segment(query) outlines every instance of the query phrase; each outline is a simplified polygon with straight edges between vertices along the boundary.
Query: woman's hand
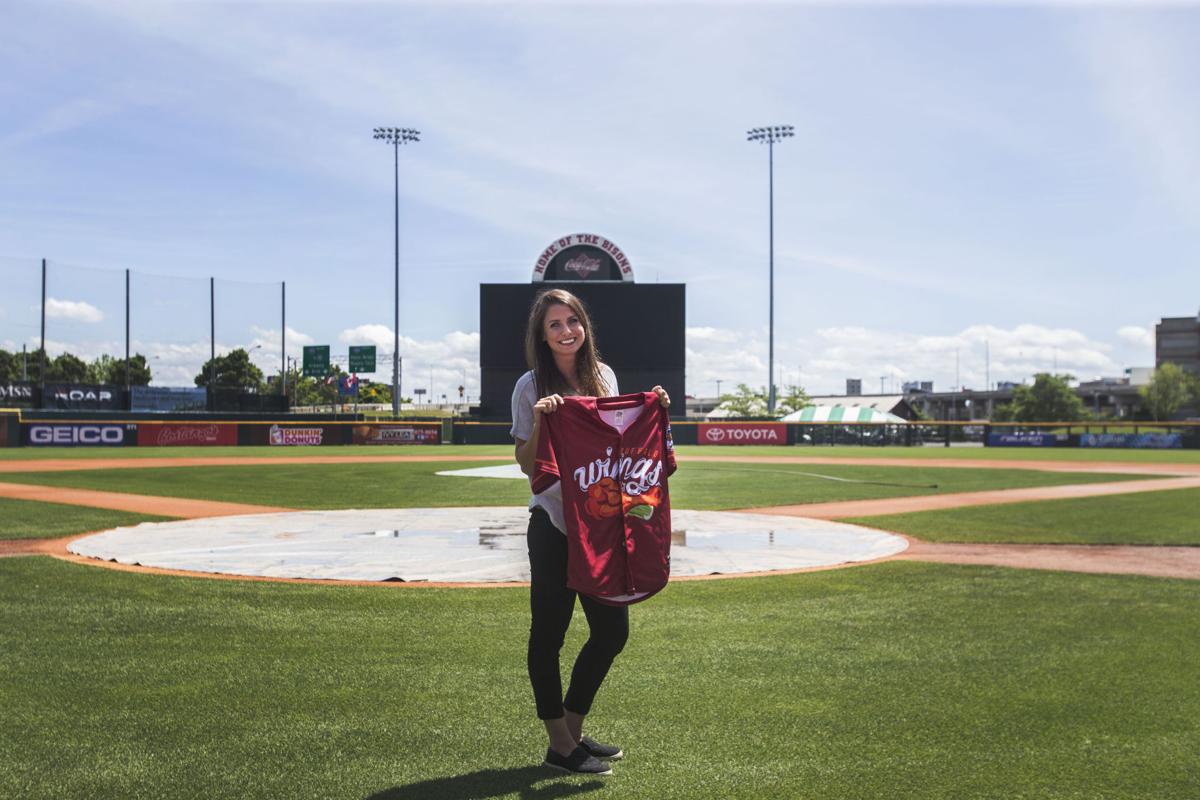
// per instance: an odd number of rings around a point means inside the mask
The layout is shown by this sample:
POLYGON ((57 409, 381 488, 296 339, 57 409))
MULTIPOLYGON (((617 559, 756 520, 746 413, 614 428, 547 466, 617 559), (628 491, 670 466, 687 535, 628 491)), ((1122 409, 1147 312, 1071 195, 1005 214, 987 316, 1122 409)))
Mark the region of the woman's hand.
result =
POLYGON ((665 409, 670 407, 671 403, 669 396, 665 389, 659 385, 656 385, 650 390, 657 394, 661 406, 665 409))
POLYGON ((533 410, 536 415, 549 413, 553 413, 562 405, 564 401, 562 396, 558 394, 553 394, 539 399, 534 405, 533 410))

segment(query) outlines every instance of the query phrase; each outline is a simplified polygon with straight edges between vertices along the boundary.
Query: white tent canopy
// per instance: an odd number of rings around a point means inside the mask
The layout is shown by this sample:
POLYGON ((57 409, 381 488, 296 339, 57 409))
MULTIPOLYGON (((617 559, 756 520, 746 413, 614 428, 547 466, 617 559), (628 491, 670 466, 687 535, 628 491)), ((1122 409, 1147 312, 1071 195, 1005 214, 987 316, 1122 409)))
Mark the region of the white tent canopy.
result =
POLYGON ((817 423, 832 422, 855 423, 905 423, 904 419, 896 415, 884 412, 877 409, 863 406, 821 405, 812 405, 784 416, 781 421, 788 422, 817 423))

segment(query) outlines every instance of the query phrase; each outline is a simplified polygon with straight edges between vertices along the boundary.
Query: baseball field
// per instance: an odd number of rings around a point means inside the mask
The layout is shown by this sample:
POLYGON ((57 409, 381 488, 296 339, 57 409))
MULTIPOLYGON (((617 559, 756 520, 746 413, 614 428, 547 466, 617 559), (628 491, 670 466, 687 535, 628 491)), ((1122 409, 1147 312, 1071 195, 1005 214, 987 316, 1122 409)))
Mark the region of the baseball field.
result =
MULTIPOLYGON (((845 568, 731 579, 678 581, 631 611, 631 636, 589 717, 589 730, 627 752, 608 779, 558 777, 539 766, 544 745, 524 670, 529 598, 522 587, 470 588, 225 579, 110 568, 65 553, 70 537, 140 521, 268 510, 523 505, 528 489, 519 481, 437 476, 437 471, 510 463, 510 447, 415 446, 386 448, 194 448, 107 450, 0 449, 0 625, 0 798, 547 798, 585 795, 620 798, 1197 798, 1200 792, 1200 451, 1131 451, 681 447, 670 496, 676 509, 753 511, 849 521, 909 536, 910 549, 898 557, 845 568)), ((574 655, 587 632, 580 612, 563 651, 574 655)))

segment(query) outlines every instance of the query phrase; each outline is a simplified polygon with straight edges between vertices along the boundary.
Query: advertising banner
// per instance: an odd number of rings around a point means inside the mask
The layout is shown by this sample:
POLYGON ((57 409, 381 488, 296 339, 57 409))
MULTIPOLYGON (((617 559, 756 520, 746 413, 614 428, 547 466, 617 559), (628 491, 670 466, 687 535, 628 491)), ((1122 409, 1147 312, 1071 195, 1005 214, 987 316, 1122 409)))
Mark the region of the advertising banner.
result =
POLYGON ((129 423, 116 424, 98 423, 52 423, 35 422, 23 424, 23 443, 28 446, 50 446, 63 447, 92 446, 110 447, 131 446, 137 444, 138 425, 129 423))
POLYGON ((124 388, 116 385, 73 384, 61 383, 47 383, 44 388, 42 407, 49 409, 76 410, 124 410, 126 406, 126 393, 124 388))
POLYGON ((11 408, 16 407, 28 408, 34 406, 36 395, 36 385, 30 382, 0 382, 0 408, 7 407, 11 408))
POLYGON ((346 444, 347 432, 346 426, 328 425, 317 423, 297 423, 293 424, 243 424, 239 426, 238 443, 242 445, 273 446, 322 446, 346 444))
POLYGON ((988 434, 987 445, 991 447, 1049 447, 1064 446, 1069 443, 1069 436, 1065 434, 1043 433, 1035 432, 1001 433, 992 432, 988 434))
POLYGON ((234 446, 238 444, 237 425, 224 423, 178 424, 156 424, 143 423, 137 428, 137 446, 234 446))
POLYGON ((1080 441, 1080 447, 1109 448, 1155 449, 1175 449, 1182 448, 1182 438, 1181 434, 1149 433, 1144 434, 1124 433, 1108 433, 1106 434, 1082 434, 1080 441))
POLYGON ((783 423, 757 422, 747 422, 745 423, 699 423, 698 428, 697 444, 706 445, 787 445, 787 426, 783 423))
POLYGON ((207 389, 200 387, 166 387, 136 386, 131 388, 131 411, 163 412, 202 411, 207 410, 207 389))
POLYGON ((353 433, 353 444, 365 445, 439 444, 441 440, 440 425, 435 423, 429 425, 399 424, 355 425, 353 433))

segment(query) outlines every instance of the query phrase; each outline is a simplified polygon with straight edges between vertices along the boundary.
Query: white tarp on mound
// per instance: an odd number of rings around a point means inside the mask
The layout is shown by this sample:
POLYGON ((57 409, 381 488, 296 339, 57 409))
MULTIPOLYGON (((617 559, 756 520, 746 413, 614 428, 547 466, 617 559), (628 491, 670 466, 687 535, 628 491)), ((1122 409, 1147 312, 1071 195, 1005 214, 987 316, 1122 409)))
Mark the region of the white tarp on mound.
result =
MULTIPOLYGON (((481 508, 390 509, 295 512, 148 523, 92 535, 72 542, 68 549, 78 555, 122 563, 171 569, 252 576, 371 581, 505 582, 529 580, 525 534, 529 511, 523 508, 485 507, 481 508)), ((672 572, 675 576, 737 573, 827 566, 878 559, 904 551, 908 543, 901 537, 866 528, 821 520, 741 513, 676 510, 672 514, 672 572)))

